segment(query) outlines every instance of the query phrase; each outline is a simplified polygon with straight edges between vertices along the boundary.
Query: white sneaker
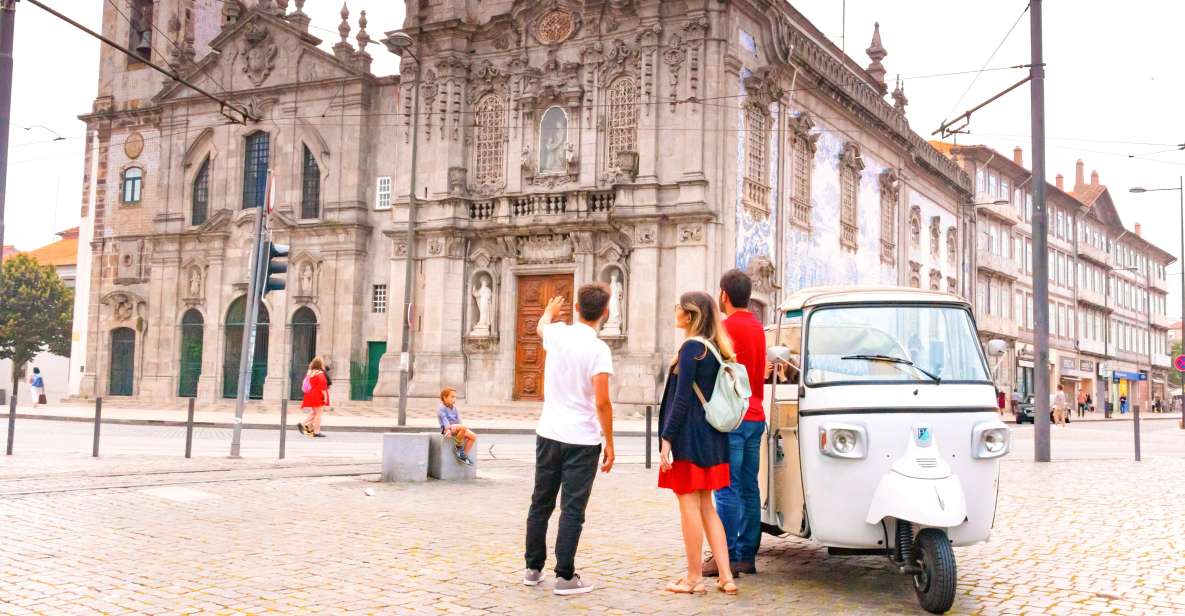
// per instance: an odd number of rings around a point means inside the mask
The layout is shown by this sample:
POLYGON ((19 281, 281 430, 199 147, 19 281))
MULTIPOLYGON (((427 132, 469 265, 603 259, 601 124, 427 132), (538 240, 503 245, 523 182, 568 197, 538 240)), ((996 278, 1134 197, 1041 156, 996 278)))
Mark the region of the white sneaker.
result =
POLYGON ((584 583, 578 574, 574 574, 571 579, 564 579, 557 576, 554 589, 554 594, 563 596, 580 594, 591 592, 595 588, 593 585, 584 583))
POLYGON ((523 580, 523 584, 526 586, 535 586, 539 585, 543 577, 543 572, 540 570, 527 568, 525 572, 523 580))

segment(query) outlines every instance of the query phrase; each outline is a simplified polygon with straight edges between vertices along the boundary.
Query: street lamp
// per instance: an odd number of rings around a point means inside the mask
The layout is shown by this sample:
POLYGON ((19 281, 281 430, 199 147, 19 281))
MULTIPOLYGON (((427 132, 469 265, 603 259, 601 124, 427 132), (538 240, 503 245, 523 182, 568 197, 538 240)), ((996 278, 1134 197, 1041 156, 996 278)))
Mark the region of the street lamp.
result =
MULTIPOLYGON (((1111 322, 1109 300, 1111 284, 1110 277, 1110 272, 1117 271, 1135 271, 1135 267, 1116 267, 1108 266, 1106 270, 1106 274, 1104 282, 1104 316, 1105 320, 1104 335, 1104 356, 1108 362, 1110 362, 1109 347, 1109 335, 1111 322)), ((1106 387, 1106 396, 1104 400, 1104 416, 1109 419, 1112 414, 1111 406, 1112 395, 1111 386, 1112 376, 1108 373, 1106 387)), ((1116 241, 1117 242, 1128 232, 1125 230, 1116 241)), ((1113 367, 1110 372, 1114 372, 1113 367)))
POLYGON ((974 203, 962 204, 966 207, 971 207, 993 205, 1001 206, 1010 204, 1010 201, 1002 199, 990 202, 974 203))
MULTIPOLYGON (((1180 196, 1181 218, 1181 263, 1185 266, 1185 176, 1179 176, 1179 186, 1174 188, 1165 188, 1149 189, 1141 187, 1134 187, 1129 190, 1132 193, 1140 194, 1148 192, 1173 191, 1178 191, 1180 196)), ((1181 282, 1182 286, 1182 339, 1185 340, 1185 274, 1183 274, 1181 282)), ((1185 419, 1182 419, 1181 428, 1185 430, 1185 419)), ((1183 418, 1185 418, 1185 410, 1183 410, 1183 418)))
POLYGON ((409 377, 412 361, 411 326, 414 287, 413 283, 415 250, 416 191, 420 96, 421 62, 412 48, 416 42, 405 32, 395 31, 387 33, 387 38, 382 41, 390 52, 402 56, 405 52, 413 58, 415 71, 413 93, 411 140, 411 163, 409 179, 409 196, 407 222, 403 316, 400 365, 400 382, 398 412, 398 425, 402 426, 406 424, 406 412, 408 395, 409 377))

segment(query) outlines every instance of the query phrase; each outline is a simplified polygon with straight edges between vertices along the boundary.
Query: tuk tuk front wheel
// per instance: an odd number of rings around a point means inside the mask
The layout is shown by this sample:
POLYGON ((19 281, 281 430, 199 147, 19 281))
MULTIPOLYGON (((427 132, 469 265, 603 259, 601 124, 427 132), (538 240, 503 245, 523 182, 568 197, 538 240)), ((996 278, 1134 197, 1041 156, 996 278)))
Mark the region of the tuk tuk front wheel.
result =
POLYGON ((913 560, 919 571, 913 577, 915 589, 920 605, 927 611, 936 614, 942 614, 949 610, 953 604, 955 595, 957 574, 954 553, 946 534, 939 529, 927 528, 918 534, 913 547, 913 560))

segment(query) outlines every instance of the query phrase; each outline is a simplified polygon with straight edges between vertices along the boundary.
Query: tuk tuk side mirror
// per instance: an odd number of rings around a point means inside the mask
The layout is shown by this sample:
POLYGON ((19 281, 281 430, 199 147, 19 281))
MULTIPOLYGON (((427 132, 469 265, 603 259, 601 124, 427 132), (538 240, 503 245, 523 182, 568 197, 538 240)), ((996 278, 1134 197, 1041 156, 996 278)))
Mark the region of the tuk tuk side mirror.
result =
POLYGON ((993 339, 988 342, 987 349, 988 355, 995 357, 1002 357, 1006 352, 1007 348, 1007 344, 1004 340, 998 339, 993 339))

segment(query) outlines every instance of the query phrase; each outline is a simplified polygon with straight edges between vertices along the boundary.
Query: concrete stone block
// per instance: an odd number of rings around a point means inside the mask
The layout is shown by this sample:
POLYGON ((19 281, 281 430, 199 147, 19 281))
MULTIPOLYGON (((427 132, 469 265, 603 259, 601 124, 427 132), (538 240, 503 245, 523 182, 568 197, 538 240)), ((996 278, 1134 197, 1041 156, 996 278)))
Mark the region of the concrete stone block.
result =
MULTIPOLYGON (((459 461, 454 457, 454 440, 438 434, 432 434, 429 445, 428 462, 428 476, 438 479, 449 481, 464 481, 477 479, 477 469, 476 456, 472 466, 459 461)), ((472 452, 476 454, 476 446, 472 452)))
POLYGON ((429 455, 429 445, 433 435, 427 434, 383 433, 382 482, 421 482, 427 480, 429 455))

